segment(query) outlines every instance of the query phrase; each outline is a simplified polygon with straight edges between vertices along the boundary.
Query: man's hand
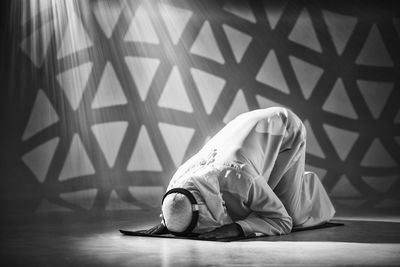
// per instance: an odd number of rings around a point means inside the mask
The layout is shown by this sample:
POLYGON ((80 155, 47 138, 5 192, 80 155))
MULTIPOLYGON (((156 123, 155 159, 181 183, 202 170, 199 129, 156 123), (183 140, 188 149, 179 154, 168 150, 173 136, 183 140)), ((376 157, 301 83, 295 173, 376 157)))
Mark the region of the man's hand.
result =
POLYGON ((243 236, 243 231, 240 226, 239 224, 233 223, 232 224, 228 224, 218 228, 210 232, 199 235, 198 238, 203 239, 215 240, 218 239, 231 238, 243 236))
POLYGON ((147 230, 144 230, 143 233, 147 234, 160 235, 169 233, 169 232, 165 225, 161 223, 147 230))

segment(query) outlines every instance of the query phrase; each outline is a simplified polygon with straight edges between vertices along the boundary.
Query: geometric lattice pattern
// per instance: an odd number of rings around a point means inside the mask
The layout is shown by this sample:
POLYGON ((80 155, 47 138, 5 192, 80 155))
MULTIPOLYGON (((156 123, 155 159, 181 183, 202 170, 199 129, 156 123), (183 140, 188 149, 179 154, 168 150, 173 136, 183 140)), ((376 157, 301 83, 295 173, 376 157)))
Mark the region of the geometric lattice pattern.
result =
POLYGON ((20 141, 24 148, 19 156, 31 177, 41 187, 37 210, 65 209, 79 211, 155 207, 176 168, 203 145, 205 140, 237 115, 253 109, 279 105, 291 108, 302 118, 308 131, 307 144, 307 167, 317 173, 336 204, 349 207, 394 208, 399 207, 400 169, 400 40, 399 17, 384 15, 365 20, 366 15, 355 8, 291 1, 275 4, 259 1, 131 1, 99 1, 66 2, 57 17, 53 7, 41 7, 42 17, 34 13, 23 19, 23 27, 33 29, 21 38, 20 47, 41 79, 29 88, 36 92, 29 105, 20 141))

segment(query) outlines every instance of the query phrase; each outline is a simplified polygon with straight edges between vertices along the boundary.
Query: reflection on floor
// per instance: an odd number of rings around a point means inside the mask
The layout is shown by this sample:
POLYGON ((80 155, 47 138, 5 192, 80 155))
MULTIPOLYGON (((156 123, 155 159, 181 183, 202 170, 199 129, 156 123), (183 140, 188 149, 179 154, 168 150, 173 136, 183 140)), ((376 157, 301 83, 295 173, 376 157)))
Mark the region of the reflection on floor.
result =
POLYGON ((346 226, 300 232, 280 237, 265 237, 239 242, 222 243, 216 242, 151 238, 123 236, 118 232, 118 228, 141 229, 151 226, 159 221, 157 212, 136 212, 129 213, 116 213, 93 217, 74 216, 65 214, 51 214, 27 217, 15 217, 1 223, 1 235, 0 262, 2 266, 18 265, 27 266, 173 266, 253 266, 257 265, 270 266, 336 266, 340 265, 365 266, 399 265, 400 261, 400 217, 393 216, 391 222, 385 222, 379 217, 360 217, 355 220, 347 216, 340 216, 340 221, 345 222, 346 226))

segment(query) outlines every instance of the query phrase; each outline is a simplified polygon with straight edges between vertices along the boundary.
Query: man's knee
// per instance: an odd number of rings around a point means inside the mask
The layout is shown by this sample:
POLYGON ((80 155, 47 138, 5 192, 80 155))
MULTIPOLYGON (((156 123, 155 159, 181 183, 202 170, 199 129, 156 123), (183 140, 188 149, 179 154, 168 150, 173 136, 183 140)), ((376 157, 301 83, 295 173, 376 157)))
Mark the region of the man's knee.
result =
POLYGON ((293 124, 293 122, 297 124, 300 122, 301 124, 301 122, 297 115, 291 110, 285 107, 275 106, 277 107, 271 107, 264 109, 266 112, 266 118, 268 119, 275 118, 279 118, 286 124, 293 124))
POLYGON ((263 109, 266 111, 266 116, 269 117, 278 115, 283 117, 287 118, 288 114, 290 111, 290 110, 284 107, 279 106, 276 106, 267 108, 263 109))
POLYGON ((272 107, 264 109, 263 110, 263 118, 259 120, 256 126, 256 131, 262 133, 267 133, 273 135, 282 135, 285 133, 287 124, 288 115, 288 111, 286 108, 280 107, 272 107))
POLYGON ((291 110, 286 108, 281 107, 279 111, 281 115, 282 117, 283 115, 285 122, 286 120, 286 125, 288 133, 293 133, 291 134, 295 135, 303 141, 307 140, 306 139, 306 130, 305 126, 302 121, 298 116, 298 115, 291 110))
POLYGON ((303 123, 299 117, 291 110, 287 108, 283 107, 272 107, 264 109, 266 118, 259 121, 257 127, 257 131, 262 132, 267 132, 273 134, 280 134, 291 135, 295 136, 303 141, 307 140, 306 139, 306 129, 303 123))

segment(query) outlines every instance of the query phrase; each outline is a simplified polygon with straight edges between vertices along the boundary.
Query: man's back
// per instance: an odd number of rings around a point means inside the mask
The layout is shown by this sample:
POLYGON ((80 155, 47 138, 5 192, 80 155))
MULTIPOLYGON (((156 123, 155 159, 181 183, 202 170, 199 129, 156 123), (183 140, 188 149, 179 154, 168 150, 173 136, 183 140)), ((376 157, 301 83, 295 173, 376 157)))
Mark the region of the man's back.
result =
POLYGON ((223 214, 227 212, 233 221, 237 221, 246 233, 259 231, 266 234, 280 234, 287 233, 288 229, 292 227, 292 219, 295 226, 309 226, 322 223, 332 218, 334 213, 334 209, 324 188, 315 174, 304 174, 306 133, 305 128, 300 119, 292 112, 283 108, 269 108, 249 112, 240 115, 229 123, 210 140, 201 150, 181 167, 171 181, 169 189, 180 184, 179 180, 190 178, 201 187, 210 187, 216 193, 207 195, 209 188, 202 193, 205 199, 217 214, 223 214))

